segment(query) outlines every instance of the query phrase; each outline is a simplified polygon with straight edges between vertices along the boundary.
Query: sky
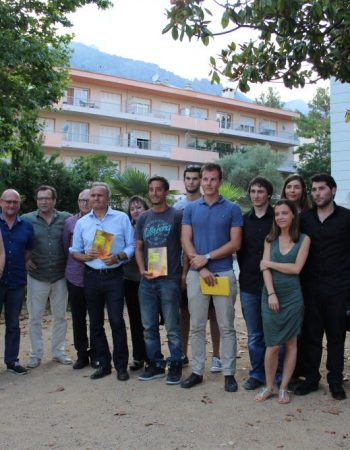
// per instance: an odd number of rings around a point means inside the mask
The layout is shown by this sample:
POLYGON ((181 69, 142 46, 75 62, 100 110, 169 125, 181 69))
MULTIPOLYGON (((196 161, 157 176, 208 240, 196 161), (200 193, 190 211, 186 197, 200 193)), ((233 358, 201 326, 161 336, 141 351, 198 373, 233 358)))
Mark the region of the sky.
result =
MULTIPOLYGON (((165 10, 170 8, 170 0, 113 0, 114 7, 104 11, 99 9, 94 5, 89 5, 79 9, 76 13, 70 16, 73 26, 69 31, 74 33, 74 41, 93 46, 102 51, 110 54, 156 64, 162 68, 188 79, 200 78, 209 78, 210 67, 209 62, 210 56, 216 56, 219 52, 230 40, 230 36, 215 37, 207 47, 196 40, 190 42, 185 38, 182 42, 173 40, 169 33, 162 35, 162 29, 167 25, 165 10)), ((247 95, 254 100, 262 92, 266 92, 268 85, 278 90, 283 101, 302 99, 307 102, 311 100, 316 89, 316 85, 310 85, 302 89, 289 89, 284 87, 282 83, 275 82, 251 86, 251 91, 247 95)), ((209 9, 213 9, 213 0, 205 0, 209 9)), ((222 79, 222 85, 229 86, 228 82, 222 79)), ((320 86, 324 87, 329 84, 322 82, 320 86)), ((242 39, 249 37, 241 34, 242 39)))

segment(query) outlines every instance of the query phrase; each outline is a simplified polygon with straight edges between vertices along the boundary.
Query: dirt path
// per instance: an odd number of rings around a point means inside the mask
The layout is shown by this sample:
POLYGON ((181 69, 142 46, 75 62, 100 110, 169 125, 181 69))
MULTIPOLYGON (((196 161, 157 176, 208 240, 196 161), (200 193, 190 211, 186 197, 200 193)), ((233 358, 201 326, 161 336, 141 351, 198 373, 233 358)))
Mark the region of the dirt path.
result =
MULTIPOLYGON (((320 390, 305 397, 294 397, 290 405, 279 405, 275 398, 258 405, 253 400, 253 394, 245 391, 241 384, 248 375, 248 366, 245 325, 239 310, 235 324, 238 332, 239 352, 237 379, 239 383, 239 392, 231 394, 223 391, 223 375, 206 372, 204 383, 190 390, 185 390, 177 386, 166 386, 164 380, 140 382, 133 373, 127 383, 116 381, 115 372, 101 380, 92 381, 89 377, 93 369, 87 368, 76 372, 69 366, 63 366, 51 361, 49 336, 50 324, 49 315, 45 320, 46 349, 42 365, 25 376, 19 376, 6 372, 2 362, 0 369, 0 450, 69 449, 97 450, 142 449, 162 450, 189 449, 340 449, 350 449, 350 399, 340 402, 332 400, 323 376, 320 390)), ((26 363, 28 352, 27 319, 22 322, 21 362, 26 363)), ((72 342, 71 319, 67 339, 68 354, 75 359, 72 342)), ((350 338, 347 337, 345 371, 350 374, 350 338)), ((1 354, 3 351, 4 324, 0 323, 0 330, 1 354)), ((345 382, 345 388, 350 398, 350 382, 345 382)), ((191 371, 190 367, 184 370, 185 377, 191 371)), ((168 354, 167 346, 164 341, 164 353, 168 354)), ((211 346, 209 342, 208 349, 208 365, 211 346)))

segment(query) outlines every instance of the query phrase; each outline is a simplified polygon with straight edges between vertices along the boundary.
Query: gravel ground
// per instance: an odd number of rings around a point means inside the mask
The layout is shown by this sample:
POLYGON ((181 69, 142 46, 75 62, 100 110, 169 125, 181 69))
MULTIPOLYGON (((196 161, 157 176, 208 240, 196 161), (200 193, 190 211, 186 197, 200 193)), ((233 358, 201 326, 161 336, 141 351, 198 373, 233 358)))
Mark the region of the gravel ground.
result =
MULTIPOLYGON (((208 333, 208 365, 203 384, 187 391, 177 386, 167 386, 164 379, 145 382, 138 381, 137 374, 132 373, 129 382, 118 382, 114 373, 100 380, 90 381, 91 368, 78 371, 51 361, 50 354, 50 334, 51 320, 49 315, 45 317, 44 329, 46 346, 42 364, 24 377, 7 372, 2 362, 0 370, 0 450, 82 449, 87 450, 151 449, 156 450, 195 449, 336 449, 341 448, 350 449, 350 401, 335 402, 329 394, 327 385, 323 376, 320 390, 305 397, 294 397, 289 405, 279 405, 275 397, 262 404, 255 404, 252 393, 244 391, 242 384, 248 375, 247 337, 244 322, 238 305, 236 324, 239 354, 237 366, 238 393, 224 393, 222 375, 209 373, 211 343, 208 333)), ((21 364, 27 362, 29 345, 27 319, 24 312, 22 321, 21 364)), ((68 354, 75 359, 72 337, 71 319, 69 314, 67 344, 68 354)), ((350 341, 348 333, 345 367, 345 373, 350 373, 350 341)), ((4 338, 4 324, 0 321, 0 343, 4 338)), ((350 398, 350 382, 345 381, 345 388, 350 398)), ((164 353, 168 354, 165 335, 163 341, 164 353)), ((191 367, 184 369, 184 376, 190 375, 191 367)))

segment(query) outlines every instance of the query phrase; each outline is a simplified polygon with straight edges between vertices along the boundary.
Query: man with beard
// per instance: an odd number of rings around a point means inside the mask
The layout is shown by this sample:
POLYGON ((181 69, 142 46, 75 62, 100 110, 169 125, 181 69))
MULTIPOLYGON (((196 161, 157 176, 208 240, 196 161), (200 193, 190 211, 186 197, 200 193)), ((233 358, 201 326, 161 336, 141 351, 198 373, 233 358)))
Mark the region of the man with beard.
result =
POLYGON ((312 184, 311 193, 315 207, 301 213, 301 231, 311 237, 311 245, 308 259, 302 272, 302 284, 305 307, 305 313, 302 337, 302 350, 306 380, 294 390, 296 395, 306 395, 318 389, 318 385, 321 378, 319 371, 322 354, 322 343, 324 332, 327 338, 327 379, 330 391, 334 399, 341 400, 347 398, 342 385, 344 364, 345 316, 345 305, 349 298, 350 286, 350 211, 337 205, 334 201, 337 185, 332 176, 323 173, 314 175, 311 179, 312 184))
POLYGON ((148 194, 153 207, 146 211, 139 217, 136 227, 136 248, 135 255, 141 276, 139 291, 139 297, 146 350, 150 363, 143 374, 139 375, 139 380, 146 381, 164 377, 166 362, 161 351, 159 328, 159 313, 163 313, 170 354, 168 359, 169 367, 166 383, 170 385, 180 384, 182 373, 182 346, 179 313, 181 294, 180 284, 181 270, 181 246, 180 239, 182 212, 168 206, 166 201, 169 190, 169 182, 162 176, 153 176, 148 183, 148 194), (154 261, 160 263, 159 267, 151 267, 154 261))

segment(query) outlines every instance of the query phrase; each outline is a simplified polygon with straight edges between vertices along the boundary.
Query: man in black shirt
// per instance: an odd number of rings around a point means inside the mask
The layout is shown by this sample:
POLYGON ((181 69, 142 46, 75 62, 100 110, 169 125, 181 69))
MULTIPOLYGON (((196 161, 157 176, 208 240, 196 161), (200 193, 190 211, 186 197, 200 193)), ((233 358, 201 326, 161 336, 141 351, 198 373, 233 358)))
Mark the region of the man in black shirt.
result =
MULTIPOLYGON (((265 239, 271 228, 273 220, 273 210, 270 204, 270 200, 273 192, 273 187, 270 181, 263 177, 255 177, 249 184, 248 189, 248 194, 253 206, 251 210, 244 215, 243 237, 241 248, 237 254, 240 271, 239 279, 240 285, 240 296, 242 311, 246 323, 248 334, 248 348, 251 366, 248 379, 244 384, 245 390, 253 390, 261 386, 265 381, 264 358, 266 349, 264 339, 261 312, 261 297, 263 285, 263 278, 260 269, 260 262, 262 259, 265 239)), ((279 370, 277 382, 281 380, 281 370, 279 370)))
POLYGON ((322 340, 325 331, 327 339, 327 379, 332 397, 338 400, 345 399, 346 395, 342 385, 344 360, 345 320, 345 305, 350 293, 350 211, 335 204, 334 199, 336 188, 335 180, 329 174, 318 174, 311 177, 312 185, 311 193, 315 207, 301 214, 301 231, 311 237, 311 246, 307 262, 302 272, 302 283, 305 306, 305 312, 302 341, 302 348, 306 379, 295 391, 295 395, 305 395, 317 390, 320 377, 319 369, 322 353, 322 340))

